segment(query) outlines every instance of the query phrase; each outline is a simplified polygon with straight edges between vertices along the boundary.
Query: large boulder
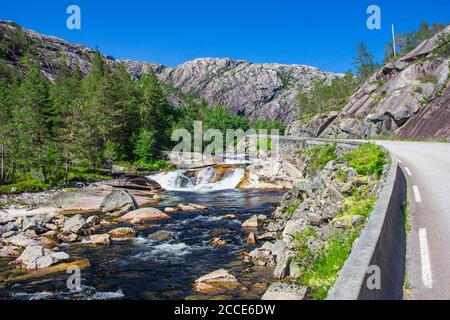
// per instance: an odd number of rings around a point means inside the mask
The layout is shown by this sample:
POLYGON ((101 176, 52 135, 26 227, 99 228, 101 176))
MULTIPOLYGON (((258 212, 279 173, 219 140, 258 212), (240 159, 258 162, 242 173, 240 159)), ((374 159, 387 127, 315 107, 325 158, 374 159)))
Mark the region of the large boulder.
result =
POLYGON ((103 213, 113 213, 119 215, 124 214, 130 211, 135 210, 139 208, 138 204, 136 200, 128 191, 121 189, 113 189, 110 194, 107 195, 103 200, 100 206, 103 213))
POLYGON ((264 300, 303 300, 307 291, 307 286, 299 286, 299 285, 277 282, 272 284, 271 284, 267 290, 264 294, 261 299, 264 300))
POLYGON ((171 217, 165 213, 155 208, 149 207, 145 208, 143 208, 132 211, 127 213, 119 218, 119 219, 124 221, 128 221, 132 223, 139 223, 147 221, 163 220, 167 219, 171 219, 171 217))

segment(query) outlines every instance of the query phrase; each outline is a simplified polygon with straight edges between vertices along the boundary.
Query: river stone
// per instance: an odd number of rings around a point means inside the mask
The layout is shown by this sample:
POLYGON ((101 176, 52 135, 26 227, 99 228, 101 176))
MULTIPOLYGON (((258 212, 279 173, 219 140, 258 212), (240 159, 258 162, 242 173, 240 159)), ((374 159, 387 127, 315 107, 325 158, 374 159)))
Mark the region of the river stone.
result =
POLYGON ((257 240, 261 240, 265 241, 270 240, 275 240, 277 236, 277 233, 275 232, 266 232, 262 234, 257 236, 257 240))
POLYGON ((95 245, 107 245, 111 244, 111 238, 109 234, 97 234, 95 235, 91 235, 90 238, 91 243, 95 245))
POLYGON ((110 231, 109 230, 109 235, 110 235, 112 239, 122 239, 131 238, 135 236, 136 234, 135 230, 131 228, 127 227, 123 227, 121 228, 117 228, 110 231))
POLYGON ((33 230, 38 233, 41 233, 46 231, 45 227, 43 226, 47 221, 48 220, 44 218, 46 217, 37 218, 39 217, 31 217, 29 218, 24 218, 23 222, 22 223, 22 231, 33 230))
POLYGON ((242 227, 245 228, 258 228, 260 224, 257 215, 253 215, 253 216, 242 223, 242 227))
POLYGON ((9 222, 2 226, 0 226, 0 235, 2 235, 8 232, 13 231, 18 231, 19 226, 18 225, 16 222, 9 222))
POLYGON ((199 292, 204 293, 209 293, 233 290, 239 287, 240 285, 236 278, 231 274, 227 271, 223 269, 219 269, 201 277, 199 279, 195 280, 194 289, 199 292))
POLYGON ((281 279, 289 275, 290 258, 284 257, 281 259, 277 259, 277 264, 275 269, 273 273, 273 277, 277 279, 281 279))
POLYGON ((127 190, 119 189, 113 189, 110 194, 107 195, 103 200, 100 206, 103 213, 115 213, 120 215, 139 208, 138 204, 136 200, 127 190))
POLYGON ((253 245, 256 244, 255 234, 252 231, 248 236, 247 240, 247 244, 253 245))
POLYGON ((149 235, 148 237, 153 240, 158 241, 166 241, 170 239, 171 237, 171 233, 168 231, 163 230, 159 230, 149 235))
POLYGON ((128 222, 134 223, 138 223, 146 221, 163 220, 167 219, 171 219, 171 216, 170 216, 163 212, 155 208, 149 207, 145 208, 143 208, 132 211, 127 213, 119 218, 119 220, 130 221, 128 222))
POLYGON ((307 286, 301 286, 293 284, 289 284, 278 282, 275 283, 271 284, 267 290, 262 297, 261 300, 303 300, 307 291, 307 286))
POLYGON ((12 245, 25 248, 26 247, 32 242, 35 241, 30 237, 28 236, 23 233, 19 233, 17 234, 5 239, 5 242, 12 245))
POLYGON ((15 261, 22 264, 25 268, 30 269, 37 269, 46 268, 62 260, 66 260, 70 257, 66 253, 62 252, 54 252, 40 245, 30 244, 25 249, 19 257, 15 261))
POLYGON ((84 218, 79 214, 77 214, 64 222, 63 232, 69 232, 80 235, 82 234, 86 226, 86 222, 84 218))

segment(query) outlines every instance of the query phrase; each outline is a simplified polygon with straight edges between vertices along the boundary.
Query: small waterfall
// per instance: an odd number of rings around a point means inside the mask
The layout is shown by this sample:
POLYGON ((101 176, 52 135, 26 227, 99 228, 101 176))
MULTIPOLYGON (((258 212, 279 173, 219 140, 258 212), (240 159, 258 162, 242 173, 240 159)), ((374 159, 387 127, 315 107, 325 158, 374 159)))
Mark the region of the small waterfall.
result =
POLYGON ((195 170, 179 170, 168 172, 162 172, 148 177, 157 182, 165 189, 171 191, 196 191, 203 192, 234 189, 244 177, 245 169, 241 167, 232 167, 226 168, 225 172, 220 172, 215 166, 210 166, 195 170))

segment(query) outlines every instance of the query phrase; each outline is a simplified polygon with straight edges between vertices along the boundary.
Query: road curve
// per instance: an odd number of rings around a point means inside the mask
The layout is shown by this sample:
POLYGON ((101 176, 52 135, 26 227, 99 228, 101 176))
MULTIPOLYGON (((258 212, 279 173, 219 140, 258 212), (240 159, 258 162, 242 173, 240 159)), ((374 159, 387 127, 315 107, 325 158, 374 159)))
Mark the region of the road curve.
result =
POLYGON ((389 150, 394 158, 398 159, 408 181, 408 207, 411 225, 411 230, 408 237, 407 250, 407 275, 410 288, 405 295, 405 299, 450 299, 450 143, 391 141, 374 141, 389 150))

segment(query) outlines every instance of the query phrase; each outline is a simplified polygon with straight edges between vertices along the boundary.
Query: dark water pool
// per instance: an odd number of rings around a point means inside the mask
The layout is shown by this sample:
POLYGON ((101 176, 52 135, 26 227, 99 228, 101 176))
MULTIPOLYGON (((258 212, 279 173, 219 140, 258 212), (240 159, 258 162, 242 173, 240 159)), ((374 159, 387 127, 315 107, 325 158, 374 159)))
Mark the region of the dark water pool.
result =
MULTIPOLYGON (((173 219, 135 227, 138 233, 135 239, 114 242, 111 246, 94 246, 84 243, 59 246, 61 250, 66 252, 74 259, 88 258, 92 267, 81 271, 82 285, 86 288, 85 292, 75 294, 68 291, 66 281, 69 275, 62 273, 8 286, 0 290, 0 299, 73 299, 77 298, 88 299, 108 299, 112 298, 131 299, 176 299, 199 298, 192 288, 195 279, 205 274, 220 268, 224 268, 236 276, 246 289, 228 293, 222 298, 245 299, 259 298, 262 293, 260 289, 253 289, 252 284, 266 281, 270 278, 271 270, 261 269, 248 272, 241 258, 244 251, 250 251, 253 247, 245 243, 249 231, 241 228, 240 223, 254 214, 263 214, 270 215, 275 205, 281 198, 283 192, 267 191, 252 191, 228 190, 216 192, 204 193, 162 192, 163 201, 155 207, 162 209, 168 206, 175 206, 179 203, 196 203, 208 206, 208 210, 188 213, 180 212, 171 214, 173 219), (221 248, 209 244, 214 236, 212 231, 226 228, 218 237, 230 242, 221 248), (171 239, 164 241, 149 240, 148 235, 159 230, 170 231, 171 239), (220 217, 227 214, 237 214, 238 220, 225 220, 220 217)), ((126 226, 125 223, 114 227, 126 226)))

